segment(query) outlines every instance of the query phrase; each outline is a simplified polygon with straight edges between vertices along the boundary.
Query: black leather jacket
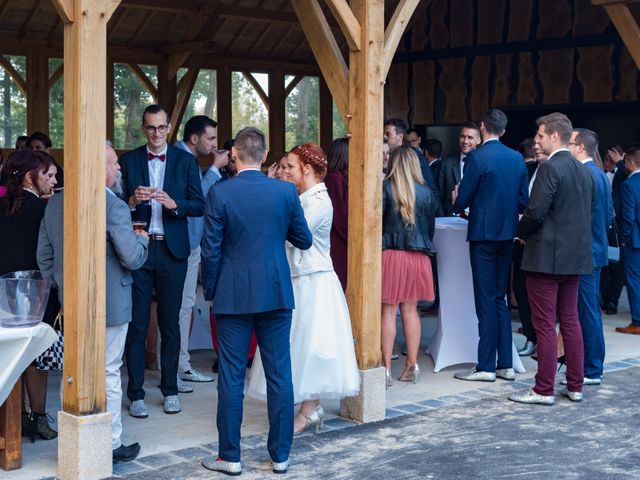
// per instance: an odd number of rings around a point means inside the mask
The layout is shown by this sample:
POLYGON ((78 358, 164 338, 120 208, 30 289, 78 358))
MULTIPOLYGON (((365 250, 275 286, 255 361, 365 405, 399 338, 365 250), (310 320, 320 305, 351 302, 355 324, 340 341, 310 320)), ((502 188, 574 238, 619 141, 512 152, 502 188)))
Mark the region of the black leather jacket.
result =
POLYGON ((428 186, 416 183, 415 188, 416 195, 415 216, 415 226, 406 226, 395 203, 390 181, 383 181, 383 224, 382 249, 405 250, 414 250, 423 251, 429 255, 434 255, 436 251, 432 241, 435 229, 435 218, 438 207, 435 196, 428 186))

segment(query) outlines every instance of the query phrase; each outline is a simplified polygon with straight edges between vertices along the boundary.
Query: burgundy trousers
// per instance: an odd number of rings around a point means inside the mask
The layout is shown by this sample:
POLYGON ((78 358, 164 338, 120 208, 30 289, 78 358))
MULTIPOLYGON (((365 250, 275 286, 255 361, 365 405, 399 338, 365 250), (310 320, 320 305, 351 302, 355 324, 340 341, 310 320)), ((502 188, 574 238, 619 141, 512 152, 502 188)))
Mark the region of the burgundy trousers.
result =
POLYGON ((538 369, 533 390, 540 395, 550 396, 554 395, 554 387, 557 365, 557 346, 556 321, 558 321, 563 339, 567 370, 567 385, 570 392, 582 392, 584 369, 584 357, 582 333, 578 317, 577 305, 578 301, 579 275, 557 275, 527 272, 527 288, 532 317, 532 321, 537 337, 538 369))

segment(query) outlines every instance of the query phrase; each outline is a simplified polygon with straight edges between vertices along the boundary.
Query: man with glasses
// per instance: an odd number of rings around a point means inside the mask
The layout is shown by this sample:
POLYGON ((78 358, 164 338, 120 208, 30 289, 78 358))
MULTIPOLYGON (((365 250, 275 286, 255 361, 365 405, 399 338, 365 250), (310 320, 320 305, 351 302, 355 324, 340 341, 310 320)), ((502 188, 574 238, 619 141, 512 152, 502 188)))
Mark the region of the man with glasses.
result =
POLYGON ((128 379, 127 395, 131 402, 129 410, 130 415, 137 418, 146 418, 149 414, 144 398, 145 344, 150 315, 152 292, 156 291, 158 323, 161 335, 161 371, 160 388, 164 397, 164 413, 173 414, 182 411, 178 395, 177 378, 180 344, 179 316, 190 248, 187 217, 203 216, 204 202, 198 167, 192 155, 178 148, 167 144, 167 138, 171 130, 168 113, 160 105, 149 105, 142 115, 142 129, 147 141, 145 145, 122 155, 121 162, 124 197, 130 207, 133 220, 146 222, 150 240, 148 257, 143 267, 133 273, 133 314, 127 337, 125 354, 127 359, 128 379))

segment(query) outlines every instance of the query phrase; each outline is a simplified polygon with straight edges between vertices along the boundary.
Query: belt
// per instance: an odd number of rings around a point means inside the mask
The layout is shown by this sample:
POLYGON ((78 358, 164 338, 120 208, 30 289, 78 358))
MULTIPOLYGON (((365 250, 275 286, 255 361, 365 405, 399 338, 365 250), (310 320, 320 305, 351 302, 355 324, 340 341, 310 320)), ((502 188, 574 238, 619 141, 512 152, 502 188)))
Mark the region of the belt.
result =
POLYGON ((154 233, 150 234, 149 235, 150 240, 156 240, 160 241, 164 240, 165 237, 164 234, 152 234, 154 233))

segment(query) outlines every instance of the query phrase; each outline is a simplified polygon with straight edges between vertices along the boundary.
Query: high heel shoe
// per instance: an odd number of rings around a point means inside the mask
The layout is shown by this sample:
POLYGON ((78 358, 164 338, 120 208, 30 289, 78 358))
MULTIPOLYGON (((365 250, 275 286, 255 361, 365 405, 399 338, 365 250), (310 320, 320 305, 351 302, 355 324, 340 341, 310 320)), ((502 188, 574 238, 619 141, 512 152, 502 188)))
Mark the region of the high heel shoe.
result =
POLYGON ((310 415, 306 415, 301 412, 298 413, 298 415, 302 415, 305 419, 305 424, 301 430, 293 432, 298 434, 303 432, 309 427, 315 425, 315 434, 319 433, 323 430, 324 426, 324 422, 325 414, 322 406, 318 405, 310 415))
POLYGON ((557 358, 558 368, 557 372, 560 372, 561 368, 566 365, 566 360, 565 355, 563 355, 557 358))
POLYGON ((59 434, 48 425, 53 422, 53 418, 47 414, 40 414, 32 412, 31 414, 27 414, 26 420, 23 415, 23 427, 22 436, 30 438, 32 444, 38 438, 45 440, 50 440, 55 439, 59 434))
POLYGON ((398 381, 403 382, 412 382, 416 385, 419 373, 419 368, 417 364, 415 364, 410 367, 404 371, 400 377, 398 377, 398 381))
POLYGON ((390 388, 393 384, 393 380, 390 369, 385 369, 386 385, 386 389, 390 388))

